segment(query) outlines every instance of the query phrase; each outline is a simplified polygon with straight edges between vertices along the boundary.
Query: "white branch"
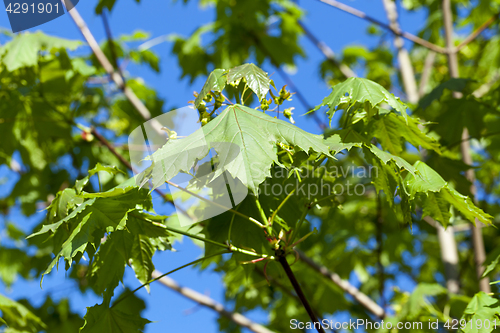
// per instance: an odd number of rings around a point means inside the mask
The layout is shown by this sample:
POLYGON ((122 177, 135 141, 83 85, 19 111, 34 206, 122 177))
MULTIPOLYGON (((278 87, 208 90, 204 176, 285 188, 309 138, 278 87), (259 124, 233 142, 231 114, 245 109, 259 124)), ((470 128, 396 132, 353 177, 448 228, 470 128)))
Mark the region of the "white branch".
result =
POLYGON ((424 66, 421 77, 420 82, 418 93, 420 98, 424 96, 426 92, 426 88, 428 84, 434 64, 436 53, 433 51, 429 51, 426 57, 424 62, 424 66))
MULTIPOLYGON (((151 113, 133 91, 133 90, 128 87, 120 74, 116 72, 113 66, 101 49, 82 17, 74 6, 69 6, 74 8, 68 11, 68 13, 75 23, 90 47, 92 51, 101 65, 115 83, 123 92, 126 97, 136 110, 137 110, 144 120, 148 120, 151 119, 151 113)), ((161 130, 161 125, 153 119, 151 124, 154 130, 163 137, 164 134, 161 130)), ((65 7, 65 2, 70 0, 66 0, 62 2, 65 7)))
MULTIPOLYGON (((409 103, 417 103, 419 98, 414 72, 410 57, 408 51, 404 47, 404 41, 402 37, 396 35, 394 39, 394 44, 398 51, 398 60, 403 84, 409 103)), ((398 15, 395 1, 391 0, 382 0, 387 16, 389 20, 391 29, 397 31, 401 31, 398 21, 398 15)))
MULTIPOLYGON (((274 332, 261 325, 256 323, 239 313, 230 311, 224 308, 222 304, 218 303, 214 300, 200 293, 189 288, 180 286, 176 281, 167 276, 165 276, 157 280, 159 282, 163 285, 171 289, 201 305, 209 308, 217 312, 218 314, 228 318, 237 324, 250 330, 257 333, 272 333, 274 332)), ((163 274, 155 270, 152 274, 152 279, 157 278, 163 274)))

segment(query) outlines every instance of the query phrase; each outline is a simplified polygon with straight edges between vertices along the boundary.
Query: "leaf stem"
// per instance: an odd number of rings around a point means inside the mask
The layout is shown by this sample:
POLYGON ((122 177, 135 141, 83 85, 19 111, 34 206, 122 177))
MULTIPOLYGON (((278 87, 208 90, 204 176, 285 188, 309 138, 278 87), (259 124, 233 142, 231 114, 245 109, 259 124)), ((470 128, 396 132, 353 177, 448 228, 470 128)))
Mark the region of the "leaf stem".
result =
POLYGON ((296 189, 294 188, 280 204, 277 208, 273 213, 271 216, 269 223, 269 226, 272 227, 273 222, 276 215, 288 200, 295 192, 296 189))
POLYGON ((313 322, 315 327, 319 333, 325 333, 321 323, 318 319, 311 306, 307 300, 293 272, 291 268, 286 259, 285 255, 282 250, 276 250, 276 256, 278 260, 282 266, 296 293, 310 318, 313 322))
MULTIPOLYGON (((229 228, 228 232, 228 236, 227 243, 230 244, 231 244, 231 236, 232 228, 235 216, 237 215, 233 214, 231 219, 229 228)), ((237 210, 239 206, 235 209, 237 210)))
POLYGON ((265 254, 259 254, 255 252, 252 251, 239 248, 232 245, 229 245, 229 250, 232 252, 238 252, 244 254, 250 255, 256 257, 262 258, 265 259, 269 259, 274 260, 275 258, 274 256, 270 256, 265 254))
MULTIPOLYGON (((212 244, 216 246, 224 248, 230 252, 237 252, 246 254, 254 256, 261 258, 265 258, 274 259, 274 257, 265 254, 261 254, 240 248, 233 245, 228 242, 227 244, 222 243, 218 242, 193 234, 171 227, 163 225, 167 230, 176 233, 184 235, 191 238, 199 240, 203 242, 212 244)), ((135 217, 136 217, 145 221, 152 222, 145 218, 138 216, 134 214, 130 214, 135 217)), ((234 214, 233 217, 234 219, 234 214)))
POLYGON ((188 263, 175 269, 161 275, 148 281, 132 291, 126 295, 117 300, 111 307, 111 308, 115 306, 128 297, 147 285, 162 278, 163 277, 173 273, 186 267, 193 265, 206 259, 207 259, 227 253, 229 253, 229 251, 223 251, 207 256, 203 257, 188 263))
POLYGON ((243 99, 244 95, 247 90, 248 86, 246 84, 245 86, 240 97, 240 104, 243 105, 244 105, 245 100, 243 99))
POLYGON ((292 243, 300 229, 304 221, 306 216, 310 209, 310 204, 308 204, 301 217, 297 223, 294 229, 290 238, 290 243, 292 243))
POLYGON ((261 218, 264 223, 264 227, 265 227, 268 234, 270 237, 272 234, 272 228, 269 223, 269 221, 257 197, 255 196, 254 195, 254 199, 257 209, 259 212, 261 216, 261 218))

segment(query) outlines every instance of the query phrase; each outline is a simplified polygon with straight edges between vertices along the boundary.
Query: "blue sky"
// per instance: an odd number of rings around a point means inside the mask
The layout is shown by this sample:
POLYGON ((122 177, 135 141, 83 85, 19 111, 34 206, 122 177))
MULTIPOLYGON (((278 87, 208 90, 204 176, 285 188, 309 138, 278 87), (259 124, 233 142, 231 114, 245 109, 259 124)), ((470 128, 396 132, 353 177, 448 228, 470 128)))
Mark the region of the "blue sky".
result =
MULTIPOLYGON (((139 4, 131 0, 118 1, 109 19, 113 35, 129 34, 138 29, 151 32, 151 38, 175 33, 187 36, 198 26, 211 21, 215 16, 213 8, 200 9, 194 0, 185 5, 182 1, 147 0, 139 4)), ((144 314, 147 319, 157 322, 147 326, 146 333, 167 332, 218 332, 217 315, 211 310, 201 307, 158 284, 152 284, 150 296, 142 289, 139 294, 147 303, 148 307, 144 314)), ((317 1, 298 1, 308 11, 304 21, 308 28, 336 52, 341 51, 343 47, 354 44, 375 45, 379 38, 366 36, 367 23, 317 1)), ((166 108, 185 106, 192 97, 193 90, 200 90, 205 78, 199 78, 191 85, 188 80, 181 80, 176 58, 170 54, 172 44, 165 42, 152 48, 161 58, 161 73, 157 74, 143 67, 129 65, 126 70, 133 76, 140 76, 166 100, 166 108)), ((65 278, 66 273, 62 265, 60 270, 51 274, 44 282, 44 289, 40 290, 39 281, 19 281, 8 291, 0 284, 0 291, 15 299, 25 297, 38 304, 43 301, 45 293, 49 293, 54 297, 70 297, 72 309, 84 314, 85 308, 101 302, 99 298, 90 294, 82 296, 77 290, 71 292, 72 282, 65 278)), ((324 57, 304 36, 301 41, 306 50, 307 58, 298 60, 297 72, 290 75, 311 105, 318 104, 329 92, 329 88, 318 76, 318 66, 324 57)), ((186 268, 172 275, 179 283, 223 302, 223 291, 220 275, 205 270, 202 274, 196 269, 186 268)), ((164 273, 199 257, 203 251, 186 238, 175 246, 177 252, 158 253, 154 258, 156 268, 164 273)), ((73 39, 83 39, 68 14, 55 20, 29 30, 41 30, 48 34, 73 39)), ((98 41, 102 41, 105 36, 101 18, 93 13, 97 1, 81 0, 77 8, 98 41)), ((386 18, 381 1, 367 0, 343 1, 385 22, 386 18)), ((28 219, 15 210, 7 216, 0 216, 0 223, 5 225, 6 221, 13 221, 28 232, 44 215, 43 211, 28 219)), ((403 30, 415 33, 423 26, 424 12, 403 15, 400 19, 403 30)), ((316 124, 308 118, 300 117, 306 111, 296 100, 291 103, 295 108, 297 125, 312 132, 321 132, 316 124)), ((5 184, 0 183, 0 196, 8 195, 16 176, 4 166, 0 166, 0 178, 8 179, 5 184)), ((123 282, 133 288, 140 285, 129 268, 123 282)), ((265 321, 266 314, 258 310, 247 315, 258 321, 265 321)), ((0 27, 9 28, 6 12, 1 11, 0 16, 0 27)), ((283 85, 278 75, 273 74, 277 87, 283 85)), ((273 69, 267 65, 266 71, 273 73, 273 69)))

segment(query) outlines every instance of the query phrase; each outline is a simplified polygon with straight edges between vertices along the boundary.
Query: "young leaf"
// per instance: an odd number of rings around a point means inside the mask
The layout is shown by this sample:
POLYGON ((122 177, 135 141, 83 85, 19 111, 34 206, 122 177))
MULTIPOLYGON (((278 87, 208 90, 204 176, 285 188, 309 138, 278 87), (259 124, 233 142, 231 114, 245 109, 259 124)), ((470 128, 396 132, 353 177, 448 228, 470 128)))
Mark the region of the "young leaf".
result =
POLYGON ((500 306, 497 299, 481 291, 474 296, 464 311, 462 318, 468 323, 472 322, 473 325, 467 324, 461 331, 465 333, 491 333, 495 328, 495 322, 499 321, 500 311, 500 306), (486 322, 490 322, 492 325, 485 325, 486 322), (482 325, 476 325, 476 323, 482 323, 482 325))
POLYGON ((227 83, 232 83, 241 79, 245 77, 247 86, 258 96, 260 102, 266 95, 269 90, 271 80, 269 78, 266 72, 261 69, 255 65, 251 63, 249 63, 230 69, 227 78, 227 83))
POLYGON ((89 182, 90 178, 91 177, 99 172, 108 172, 109 174, 116 175, 120 173, 125 174, 127 174, 126 173, 115 166, 106 166, 99 163, 97 163, 94 168, 90 169, 87 176, 79 180, 75 183, 75 188, 78 193, 80 193, 83 189, 85 185, 89 182))
POLYGON ((203 100, 211 91, 222 92, 226 85, 227 79, 228 71, 224 69, 216 69, 211 72, 206 81, 200 93, 196 98, 194 104, 197 108, 203 100))
POLYGON ((485 271, 484 270, 482 277, 486 276, 492 271, 496 268, 500 260, 500 247, 498 247, 492 251, 488 256, 485 261, 484 265, 486 266, 485 271))
MULTIPOLYGON (((367 106, 371 109, 375 109, 383 103, 387 103, 388 104, 397 111, 407 120, 406 105, 380 85, 370 80, 356 77, 348 79, 342 83, 335 85, 330 95, 323 99, 323 102, 312 110, 309 112, 313 112, 326 105, 330 108, 327 112, 331 121, 334 114, 338 109, 343 108, 345 109, 357 103, 367 106)), ((370 117, 370 112, 374 112, 368 109, 370 117)))
POLYGON ((68 215, 68 211, 73 208, 77 205, 83 203, 83 199, 77 195, 75 189, 71 188, 66 188, 58 193, 55 198, 47 209, 50 211, 49 220, 57 216, 59 219, 64 218, 68 215))

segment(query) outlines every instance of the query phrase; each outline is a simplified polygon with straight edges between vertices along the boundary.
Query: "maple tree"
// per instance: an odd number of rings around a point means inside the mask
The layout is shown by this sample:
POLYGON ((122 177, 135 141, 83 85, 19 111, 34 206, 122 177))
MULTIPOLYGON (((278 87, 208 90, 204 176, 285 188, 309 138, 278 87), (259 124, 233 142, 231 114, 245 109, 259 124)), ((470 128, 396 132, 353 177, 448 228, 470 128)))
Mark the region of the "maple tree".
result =
MULTIPOLYGON (((471 5, 456 1, 402 1, 405 10, 427 9, 432 13, 418 37, 401 31, 394 2, 382 0, 390 25, 371 18, 371 34, 380 36, 383 28, 393 33, 399 69, 387 45, 346 47, 338 57, 315 37, 302 22, 303 10, 294 1, 209 1, 215 8, 215 22, 200 27, 189 37, 174 36, 172 51, 178 58, 183 78, 208 77, 191 103, 199 115, 198 129, 185 137, 176 137, 170 129, 167 143, 146 157, 152 166, 137 175, 129 159, 129 152, 114 145, 143 123, 165 113, 164 101, 140 79, 127 76, 116 67, 123 58, 159 71, 159 57, 148 48, 130 49, 126 43, 149 39, 141 32, 97 43, 75 8, 69 13, 93 52, 76 55, 70 51, 81 48, 84 43, 39 33, 14 34, 0 49, 0 131, 2 135, 0 161, 20 176, 10 194, 0 200, 4 215, 18 205, 28 217, 43 205, 47 217, 27 235, 15 222, 4 225, 9 242, 0 245, 0 280, 9 287, 17 277, 41 279, 61 263, 83 291, 89 290, 103 298, 101 304, 89 305, 83 318, 69 310, 68 301, 47 298, 41 306, 0 295, 1 327, 7 332, 142 332, 151 323, 140 314, 146 306, 135 292, 158 281, 182 293, 167 276, 189 265, 222 272, 227 301, 231 301, 231 311, 193 293, 182 294, 220 313, 220 330, 236 332, 243 327, 255 332, 291 332, 290 321, 310 322, 315 330, 323 333, 322 319, 346 310, 351 318, 392 323, 424 322, 421 328, 392 330, 378 327, 366 331, 434 331, 493 332, 496 319, 500 322, 500 304, 494 292, 499 272, 498 222, 499 210, 499 70, 490 64, 500 62, 497 15, 500 2, 482 1, 471 5), (298 39, 305 33, 326 56, 319 73, 332 87, 332 92, 312 108, 281 67, 296 64, 296 58, 306 54, 298 39), (180 189, 185 198, 228 178, 249 192, 230 208, 215 197, 183 210, 173 209, 177 196, 163 191, 165 183, 180 189), (154 254, 172 250, 179 237, 189 237, 203 248, 204 256, 164 274, 155 271, 154 254), (318 122, 323 134, 312 134, 300 128, 292 116, 291 98, 301 101, 305 114, 318 122), (185 226, 179 224, 179 214, 188 219, 212 204, 223 211, 185 226), (115 293, 129 266, 142 286, 115 293), (267 323, 256 324, 241 314, 259 307, 269 314, 267 323), (453 41, 453 21, 474 31, 465 39, 453 41), (404 274, 415 286, 411 293, 390 287, 404 274), (269 66, 288 84, 280 88, 262 67, 269 66), (174 182, 179 173, 193 176, 187 187, 174 182), (278 33, 269 31, 269 17, 277 18, 278 33), (71 160, 69 168, 55 168, 65 156, 71 160), (403 44, 403 37, 414 43, 409 53, 403 44), (153 190, 162 197, 162 203, 153 204, 153 190), (219 170, 206 178, 207 169, 215 164, 219 170), (210 34, 210 47, 202 43, 202 34, 210 34), (121 90, 117 97, 106 88, 111 85, 121 90), (338 187, 355 189, 353 193, 337 192, 338 187), (277 193, 266 190, 275 188, 290 189, 277 193), (392 93, 403 88, 401 99, 392 93), (166 207, 170 209, 167 215, 157 213, 166 207), (419 71, 419 88, 413 71, 419 71), (425 325, 437 320, 438 328, 425 325)), ((364 18, 357 10, 332 0, 323 3, 364 18)), ((95 13, 113 9, 114 1, 100 0, 95 13)))

